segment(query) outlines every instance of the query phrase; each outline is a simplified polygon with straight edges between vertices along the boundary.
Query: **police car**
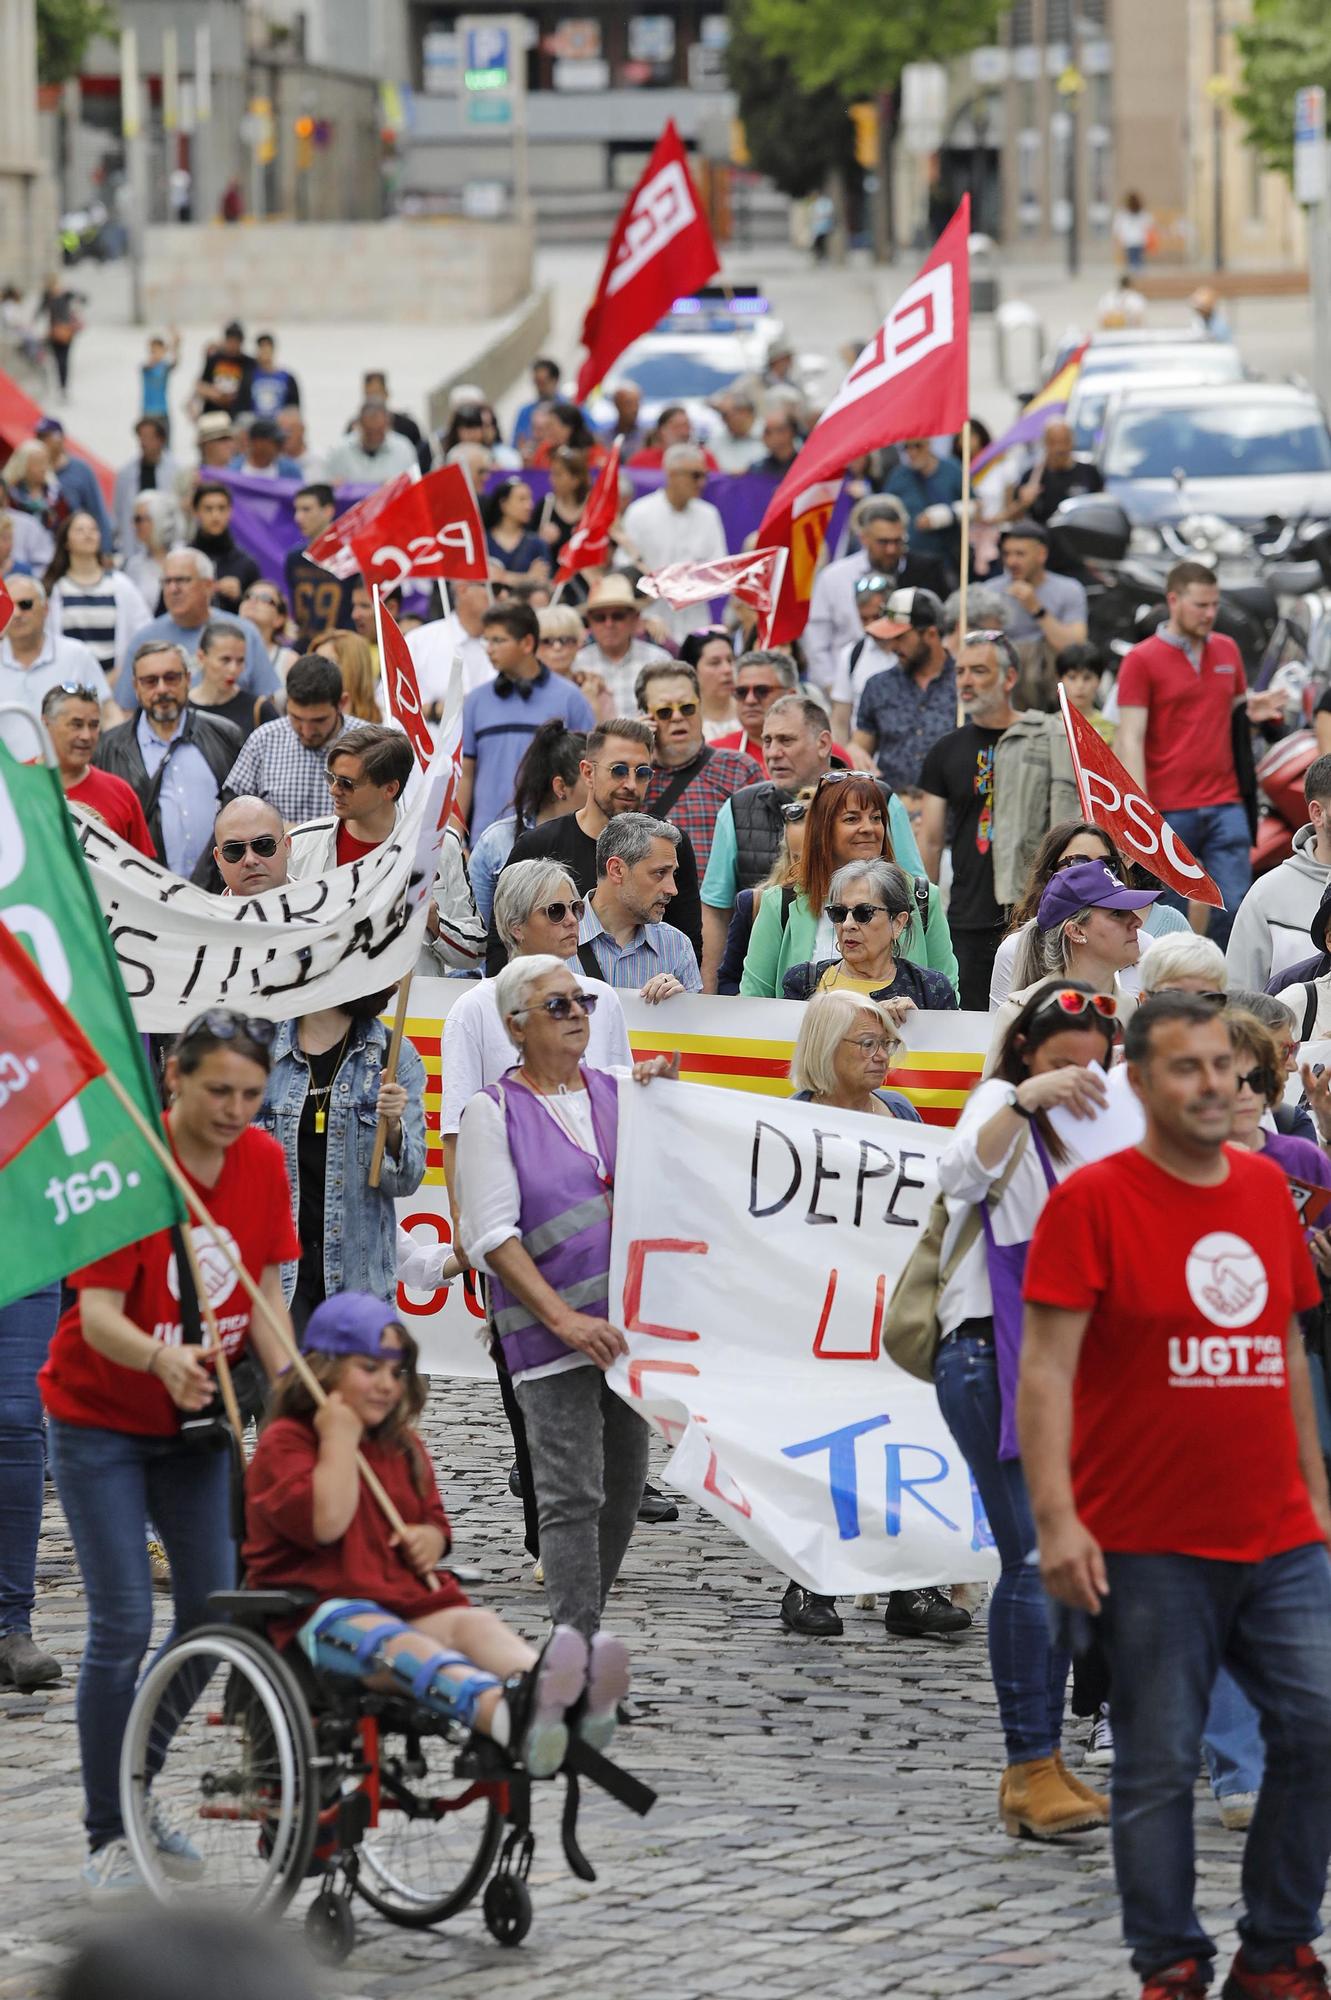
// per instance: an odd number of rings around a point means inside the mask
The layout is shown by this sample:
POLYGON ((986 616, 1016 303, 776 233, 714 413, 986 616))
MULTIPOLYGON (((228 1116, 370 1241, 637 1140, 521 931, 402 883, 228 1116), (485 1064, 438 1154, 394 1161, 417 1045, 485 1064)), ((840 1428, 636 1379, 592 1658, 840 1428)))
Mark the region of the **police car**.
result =
MULTIPOLYGON (((783 326, 756 285, 710 286, 674 301, 670 312, 619 358, 608 379, 611 383, 629 378, 642 392, 641 426, 651 428, 664 408, 677 403, 687 409, 696 435, 704 440, 721 430, 720 418, 708 401, 743 377, 761 378, 773 349, 782 344, 783 326)), ((615 411, 604 392, 590 400, 592 423, 603 430, 613 423, 615 411)))

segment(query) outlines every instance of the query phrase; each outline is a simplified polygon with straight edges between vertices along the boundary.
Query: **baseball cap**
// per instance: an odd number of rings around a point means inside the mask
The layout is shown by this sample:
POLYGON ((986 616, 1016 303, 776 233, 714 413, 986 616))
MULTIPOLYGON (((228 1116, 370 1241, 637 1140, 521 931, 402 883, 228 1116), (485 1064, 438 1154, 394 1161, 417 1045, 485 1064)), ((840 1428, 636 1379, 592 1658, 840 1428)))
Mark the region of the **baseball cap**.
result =
POLYGON ((58 418, 47 415, 41 417, 34 427, 34 436, 41 437, 64 434, 64 426, 58 418))
POLYGON ((397 1317, 381 1299, 365 1292, 347 1292, 324 1300, 313 1311, 305 1328, 301 1343, 303 1351, 339 1355, 363 1355, 377 1359, 398 1351, 384 1346, 383 1334, 390 1327, 402 1331, 397 1317))
POLYGON ((882 617, 866 628, 876 638, 888 639, 909 630, 942 629, 944 620, 944 607, 936 594, 923 587, 906 587, 892 592, 882 617))
POLYGON ((1126 910, 1145 908, 1159 899, 1163 891, 1134 889, 1126 886, 1103 861, 1086 860, 1054 874, 1044 889, 1037 914, 1037 923, 1040 929, 1051 929, 1087 907, 1126 910))

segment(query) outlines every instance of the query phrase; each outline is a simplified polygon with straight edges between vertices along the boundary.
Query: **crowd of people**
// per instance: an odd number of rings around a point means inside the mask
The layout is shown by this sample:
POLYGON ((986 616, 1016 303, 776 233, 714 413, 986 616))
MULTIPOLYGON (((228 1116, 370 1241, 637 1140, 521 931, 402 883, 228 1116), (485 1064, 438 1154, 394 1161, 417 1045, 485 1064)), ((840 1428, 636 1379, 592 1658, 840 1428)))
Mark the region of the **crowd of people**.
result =
MULTIPOLYGON (((1169 573, 1166 620, 1111 671, 1089 639, 1082 583, 1050 567, 1049 513, 1078 483, 1065 426, 1053 424, 1009 495, 961 612, 961 485, 955 440, 915 439, 851 469, 858 499, 818 578, 800 642, 757 646, 752 607, 733 601, 714 622, 647 597, 644 572, 726 553, 724 519, 701 490, 714 475, 783 475, 815 414, 785 371, 720 397, 715 436, 672 407, 647 428, 633 383, 612 384, 613 423, 598 434, 545 358, 507 442, 485 400, 463 394, 436 440, 369 374, 344 436, 315 452, 275 339, 228 326, 194 387, 197 462, 171 452, 172 337, 151 344, 135 445, 109 504, 52 417, 8 461, 0 565, 14 611, 0 644, 0 694, 41 726, 67 799, 145 856, 220 898, 245 898, 364 859, 402 824, 414 753, 382 703, 371 593, 304 553, 337 515, 339 486, 462 461, 482 490, 491 580, 386 599, 407 635, 428 717, 438 723, 455 661, 464 682, 460 778, 418 966, 465 983, 443 1033, 440 1126, 454 1241, 435 1255, 403 1238, 394 1211, 425 1173, 425 1068, 409 1037, 391 1059, 382 990, 276 1024, 210 1008, 159 1054, 170 1147, 260 1289, 216 1298, 246 1414, 266 1423, 247 1478, 250 1575, 311 1582, 326 1602, 290 1640, 331 1672, 366 1659, 497 1738, 537 1776, 558 1768, 571 1729, 603 1747, 628 1684, 627 1652, 601 1621, 631 1537, 679 1514, 648 1478, 648 1429, 604 1379, 624 1351, 607 1286, 620 1073, 668 1089, 678 1064, 633 1061, 620 995, 669 1010, 697 993, 798 1002, 792 1091, 849 1116, 919 1117, 885 1081, 917 1011, 989 1014, 984 1072, 941 1156, 922 1364, 983 1503, 999 1554, 986 1631, 1005 1752, 997 1809, 1006 1831, 1048 1841, 1111 1825, 1129 1940, 1148 2000, 1202 1993, 1212 1950, 1192 1907, 1190 1791, 1203 1747, 1224 1824, 1250 1828, 1243 1943, 1227 1994, 1324 1995, 1311 1951, 1331 1834, 1321 1755, 1331 1734, 1325 1319, 1331 1236, 1315 1222, 1331 1178, 1331 1077, 1297 1053, 1331 1031, 1331 754, 1311 764, 1293 856, 1253 883, 1241 778, 1245 742, 1288 726, 1279 696, 1249 693, 1211 569, 1186 561, 1169 573), (467 1266, 481 1276, 523 1530, 554 1628, 540 1652, 434 1577, 451 1533, 415 1423, 424 1397, 413 1340, 395 1315, 399 1275, 440 1287, 467 1266), (1060 683, 1222 890, 1224 909, 1187 904, 1082 817, 1056 694, 1060 683), (552 574, 615 435, 627 474, 613 558, 556 596, 552 574), (234 535, 231 473, 292 481, 300 542, 274 577, 234 535), (1066 1123, 1105 1115, 1123 1064, 1145 1120, 1139 1147, 1082 1167, 1066 1123), (355 1449, 370 1448, 410 1527, 401 1548, 355 1483, 355 1449), (1113 1767, 1113 1804, 1064 1758, 1069 1673, 1090 1773, 1113 1767), (294 1340, 319 1364, 322 1406, 282 1374, 294 1340), (367 1654, 363 1599, 398 1623, 367 1654)), ((146 1240, 0 1311, 5 1421, 0 1677, 35 1690, 64 1671, 31 1629, 46 1444, 88 1595, 77 1703, 92 1895, 107 1901, 137 1886, 116 1793, 118 1749, 153 1623, 149 1538, 162 1543, 180 1633, 236 1571, 223 1459, 191 1449, 179 1423, 212 1403, 178 1231, 146 1240)), ((978 1593, 946 1582, 889 1594, 883 1622, 894 1638, 946 1640, 971 1626, 978 1593)), ((841 1632, 835 1601, 789 1581, 776 1614, 802 1640, 841 1632)), ((161 1817, 153 1838, 188 1874, 189 1834, 161 1817)), ((0 743, 31 758, 38 734, 3 715, 0 743)))

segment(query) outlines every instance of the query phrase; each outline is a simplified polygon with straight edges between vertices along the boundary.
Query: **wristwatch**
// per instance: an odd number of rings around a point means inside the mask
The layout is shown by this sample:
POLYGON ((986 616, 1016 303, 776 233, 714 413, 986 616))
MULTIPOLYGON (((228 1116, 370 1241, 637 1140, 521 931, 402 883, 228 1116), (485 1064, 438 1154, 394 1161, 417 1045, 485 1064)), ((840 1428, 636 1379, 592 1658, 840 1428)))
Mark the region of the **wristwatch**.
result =
POLYGON ((1048 607, 1038 603, 1032 615, 1037 620, 1043 620, 1048 614, 1048 607))
POLYGON ((1007 1106, 1019 1116, 1031 1121, 1036 1115, 1035 1111, 1024 1106, 1020 1100, 1016 1087, 1010 1087, 1006 1099, 1007 1106))

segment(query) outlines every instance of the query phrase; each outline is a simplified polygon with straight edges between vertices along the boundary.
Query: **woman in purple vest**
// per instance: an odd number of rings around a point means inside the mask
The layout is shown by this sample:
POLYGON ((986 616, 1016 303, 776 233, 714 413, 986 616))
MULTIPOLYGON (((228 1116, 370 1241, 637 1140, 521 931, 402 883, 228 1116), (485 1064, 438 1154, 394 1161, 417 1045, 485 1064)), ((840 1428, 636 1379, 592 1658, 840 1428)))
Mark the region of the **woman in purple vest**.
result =
MULTIPOLYGON (((459 1125, 457 1159, 463 1235, 471 1262, 490 1274, 492 1314, 526 1425, 539 1517, 541 1551, 551 1618, 593 1636, 632 1534, 648 1466, 648 1427, 604 1381, 604 1373, 628 1345, 608 1316, 612 1193, 616 1166, 617 1086, 612 1074, 582 1066, 596 998, 558 957, 534 954, 514 960, 494 980, 495 1005, 518 1055, 517 1066, 468 1101, 459 1125)), ((677 1066, 660 1057, 633 1066, 637 1081, 675 1073, 677 1066)))

